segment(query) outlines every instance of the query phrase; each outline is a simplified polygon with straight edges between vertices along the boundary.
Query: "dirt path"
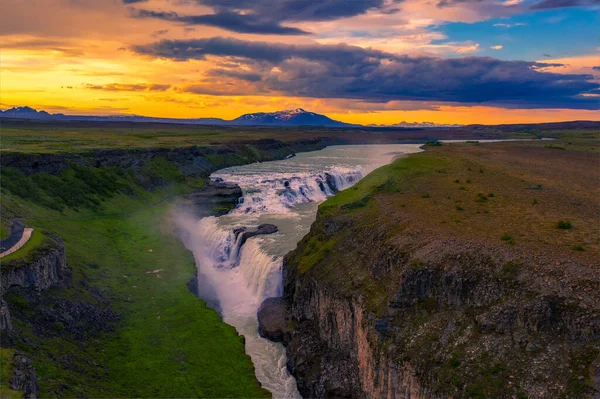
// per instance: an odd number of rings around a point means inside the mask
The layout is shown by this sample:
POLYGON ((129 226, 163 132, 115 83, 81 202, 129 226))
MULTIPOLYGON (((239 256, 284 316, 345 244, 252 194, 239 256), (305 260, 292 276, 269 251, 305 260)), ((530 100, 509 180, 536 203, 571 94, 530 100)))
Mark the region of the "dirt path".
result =
POLYGON ((11 247, 7 250, 1 253, 0 254, 0 258, 1 258, 8 255, 13 253, 25 245, 30 238, 34 230, 33 228, 24 228, 21 232, 22 234, 19 240, 11 247))

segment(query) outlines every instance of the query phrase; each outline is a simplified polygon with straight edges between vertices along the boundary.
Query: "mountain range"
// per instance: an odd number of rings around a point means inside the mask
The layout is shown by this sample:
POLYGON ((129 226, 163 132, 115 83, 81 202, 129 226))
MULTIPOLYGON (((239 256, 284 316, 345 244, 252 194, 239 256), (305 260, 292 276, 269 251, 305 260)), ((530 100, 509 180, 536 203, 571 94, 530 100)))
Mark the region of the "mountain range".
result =
MULTIPOLYGON (((27 106, 10 108, 4 111, 0 110, 0 118, 60 121, 130 122, 150 122, 182 124, 222 125, 235 126, 310 126, 333 127, 361 127, 362 125, 346 123, 332 119, 324 115, 308 111, 301 108, 272 112, 262 112, 245 114, 231 120, 227 120, 219 118, 190 118, 186 119, 150 117, 134 115, 119 115, 105 116, 83 115, 66 115, 61 113, 51 114, 43 110, 39 111, 27 106)), ((403 122, 397 124, 389 125, 368 125, 372 127, 426 128, 445 127, 454 127, 462 125, 439 125, 432 122, 403 122)))
POLYGON ((104 121, 137 122, 152 122, 186 124, 223 125, 254 126, 313 126, 336 127, 353 127, 360 126, 337 121, 323 115, 307 111, 301 108, 267 113, 262 112, 258 113, 245 114, 232 120, 228 120, 217 118, 197 118, 189 119, 161 118, 132 115, 99 116, 87 115, 66 115, 61 113, 51 114, 43 110, 39 111, 27 106, 10 108, 5 111, 0 111, 0 117, 3 118, 62 121, 104 121))

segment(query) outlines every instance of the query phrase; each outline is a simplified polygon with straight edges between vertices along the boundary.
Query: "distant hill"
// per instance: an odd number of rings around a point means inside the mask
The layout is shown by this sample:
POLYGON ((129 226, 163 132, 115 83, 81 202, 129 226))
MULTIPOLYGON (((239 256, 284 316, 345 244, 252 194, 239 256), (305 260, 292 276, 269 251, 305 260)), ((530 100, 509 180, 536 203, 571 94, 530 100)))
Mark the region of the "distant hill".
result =
POLYGON ((158 122, 163 123, 194 124, 223 125, 228 123, 228 121, 218 118, 177 119, 173 118, 161 118, 132 115, 99 116, 89 115, 66 115, 61 113, 51 114, 45 111, 39 111, 27 106, 22 107, 15 107, 4 111, 0 111, 0 118, 24 119, 39 120, 68 121, 73 121, 120 122, 158 122))
POLYGON ((326 116, 312 112, 306 111, 302 108, 298 108, 293 110, 287 110, 268 113, 261 112, 242 115, 231 122, 237 125, 264 125, 287 126, 315 126, 338 127, 360 126, 345 123, 334 120, 326 116))
POLYGON ((432 122, 425 121, 421 122, 411 122, 401 121, 403 122, 388 125, 382 124, 374 124, 368 125, 374 127, 388 127, 411 128, 441 128, 458 127, 465 126, 460 124, 439 124, 432 122))
POLYGON ((0 111, 0 117, 4 118, 40 120, 66 121, 127 122, 151 122, 185 124, 260 126, 313 126, 336 127, 346 127, 359 126, 336 121, 324 115, 306 111, 300 108, 293 110, 289 110, 266 113, 255 113, 243 115, 233 120, 226 120, 218 118, 207 118, 185 119, 148 117, 132 115, 98 116, 88 115, 78 116, 80 115, 51 114, 45 111, 38 111, 30 107, 25 106, 23 107, 15 107, 4 111, 0 111))

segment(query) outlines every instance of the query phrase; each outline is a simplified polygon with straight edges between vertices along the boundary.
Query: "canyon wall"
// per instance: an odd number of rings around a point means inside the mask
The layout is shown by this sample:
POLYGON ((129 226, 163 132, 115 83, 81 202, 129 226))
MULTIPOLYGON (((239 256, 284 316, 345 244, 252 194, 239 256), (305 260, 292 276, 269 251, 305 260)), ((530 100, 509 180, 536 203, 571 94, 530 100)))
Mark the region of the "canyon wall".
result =
POLYGON ((513 252, 491 246, 475 246, 447 239, 418 236, 389 238, 389 231, 372 225, 368 228, 355 227, 361 222, 320 214, 308 235, 284 260, 284 298, 287 310, 284 332, 270 332, 270 336, 281 336, 287 349, 288 368, 297 380, 299 389, 303 397, 380 398, 515 397, 590 397, 598 385, 597 368, 600 337, 600 316, 595 308, 586 305, 577 297, 584 293, 573 284, 541 286, 527 270, 536 268, 513 252), (314 242, 329 248, 322 253, 314 242))

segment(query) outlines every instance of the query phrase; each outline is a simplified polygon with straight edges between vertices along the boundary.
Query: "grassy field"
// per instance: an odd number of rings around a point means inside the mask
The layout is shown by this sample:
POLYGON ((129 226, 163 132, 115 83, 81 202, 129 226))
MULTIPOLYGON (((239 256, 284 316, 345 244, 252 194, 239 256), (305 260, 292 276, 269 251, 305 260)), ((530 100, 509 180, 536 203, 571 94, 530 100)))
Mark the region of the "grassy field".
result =
POLYGON ((39 301, 13 293, 4 295, 13 316, 14 348, 30 356, 37 371, 41 397, 270 397, 269 393, 258 385, 250 358, 245 354, 243 340, 233 328, 222 322, 216 312, 187 290, 186 284, 196 271, 192 255, 179 241, 168 218, 176 197, 196 190, 204 182, 181 179, 172 165, 150 163, 145 173, 162 175, 171 184, 149 191, 139 186, 133 177, 108 168, 75 167, 58 176, 44 175, 25 176, 8 168, 2 169, 2 216, 26 218, 25 224, 36 229, 30 242, 20 250, 0 260, 3 269, 25 256, 45 237, 41 231, 60 236, 64 242, 68 265, 73 269, 73 287, 68 289, 52 289, 44 293, 39 301), (41 330, 35 315, 43 308, 52 309, 64 300, 76 307, 84 303, 102 308, 98 298, 109 300, 111 309, 121 317, 115 329, 95 329, 93 325, 85 326, 83 336, 74 334, 59 321, 41 330))
MULTIPOLYGON (((315 360, 299 365, 311 375, 318 375, 320 357, 346 356, 337 343, 344 333, 329 332, 326 318, 346 322, 349 312, 360 306, 371 350, 412 369, 431 395, 443 397, 556 397, 573 398, 594 397, 597 393, 598 335, 581 333, 598 329, 600 273, 600 186, 600 136, 593 139, 570 137, 553 141, 452 144, 426 147, 426 151, 401 158, 368 174, 361 182, 322 203, 311 231, 285 259, 287 274, 285 294, 295 314, 311 316, 291 320, 318 350, 294 347, 296 357, 315 360), (343 309, 337 314, 324 306, 312 305, 311 300, 343 309)), ((365 349, 350 350, 351 356, 365 349)))
MULTIPOLYGON (((453 144, 427 147, 425 152, 409 155, 374 171, 358 183, 320 205, 319 214, 322 220, 335 220, 352 225, 356 235, 377 230, 387 240, 415 233, 415 243, 460 239, 483 246, 491 245, 524 255, 541 254, 551 262, 583 263, 593 270, 600 256, 600 202, 600 188, 591 182, 600 181, 600 141, 596 139, 569 138, 553 141, 453 144)), ((296 252, 294 262, 303 274, 318 264, 320 271, 350 292, 361 290, 370 306, 375 312, 387 303, 387 297, 366 269, 359 264, 352 271, 340 276, 323 265, 334 267, 337 263, 330 261, 338 256, 346 238, 336 235, 328 236, 318 235, 306 236, 299 246, 307 249, 296 252)), ((573 269, 568 272, 571 278, 577 279, 579 271, 573 269)), ((343 265, 349 270, 351 263, 343 265)))
POLYGON ((270 138, 286 141, 327 137, 331 142, 348 144, 357 143, 422 142, 434 139, 477 139, 563 137, 572 136, 581 137, 586 135, 593 138, 599 128, 586 125, 569 129, 560 125, 550 125, 543 129, 535 128, 530 125, 518 126, 504 126, 468 127, 456 129, 426 129, 360 128, 286 127, 259 127, 184 125, 152 123, 68 122, 31 121, 4 119, 2 123, 2 152, 30 152, 43 153, 66 152, 76 153, 99 148, 116 148, 127 149, 136 148, 201 146, 205 145, 235 143, 270 138))

